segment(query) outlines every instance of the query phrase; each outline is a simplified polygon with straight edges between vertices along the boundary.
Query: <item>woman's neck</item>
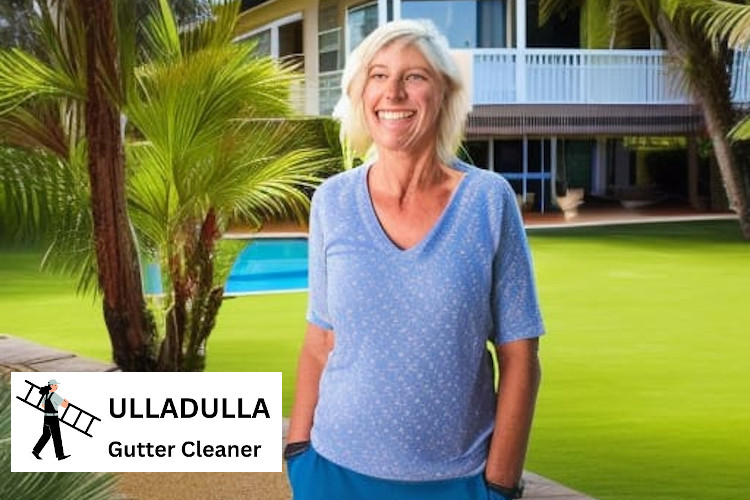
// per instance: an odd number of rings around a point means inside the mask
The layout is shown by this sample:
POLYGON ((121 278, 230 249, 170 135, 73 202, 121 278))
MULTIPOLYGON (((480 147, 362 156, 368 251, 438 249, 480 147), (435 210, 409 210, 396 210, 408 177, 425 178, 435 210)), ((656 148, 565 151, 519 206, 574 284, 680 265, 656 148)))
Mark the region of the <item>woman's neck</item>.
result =
POLYGON ((397 151, 379 150, 377 159, 372 167, 371 180, 378 189, 385 191, 390 195, 403 199, 410 195, 425 191, 443 183, 449 176, 448 168, 440 163, 433 149, 422 152, 412 153, 397 151))

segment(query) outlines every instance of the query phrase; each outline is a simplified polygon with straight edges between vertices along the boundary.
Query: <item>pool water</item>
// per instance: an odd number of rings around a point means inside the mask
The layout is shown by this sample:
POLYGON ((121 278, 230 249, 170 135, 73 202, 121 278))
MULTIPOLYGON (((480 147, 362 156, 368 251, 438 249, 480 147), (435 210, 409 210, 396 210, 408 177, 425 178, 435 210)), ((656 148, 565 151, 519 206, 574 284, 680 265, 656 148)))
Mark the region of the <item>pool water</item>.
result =
POLYGON ((308 245, 307 238, 291 238, 258 238, 251 240, 236 260, 231 270, 225 286, 225 295, 241 295, 261 293, 273 293, 297 291, 305 291, 308 287, 308 245))

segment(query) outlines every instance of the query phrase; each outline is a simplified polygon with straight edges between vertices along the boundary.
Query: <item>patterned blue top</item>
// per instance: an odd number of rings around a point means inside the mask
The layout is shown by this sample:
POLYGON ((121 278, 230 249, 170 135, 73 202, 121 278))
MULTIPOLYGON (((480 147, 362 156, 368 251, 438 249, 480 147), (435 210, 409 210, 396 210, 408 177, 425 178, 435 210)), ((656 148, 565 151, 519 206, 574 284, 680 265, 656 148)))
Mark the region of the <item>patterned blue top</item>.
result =
POLYGON ((335 332, 335 344, 322 375, 311 440, 318 454, 353 471, 380 478, 409 481, 443 480, 474 475, 484 470, 496 407, 491 360, 485 345, 488 339, 498 343, 537 337, 543 333, 528 246, 513 190, 501 176, 457 161, 452 167, 465 173, 439 220, 419 244, 406 250, 396 247, 383 230, 374 211, 366 182, 370 164, 333 176, 321 185, 313 197, 309 238, 310 282, 308 321, 335 332))

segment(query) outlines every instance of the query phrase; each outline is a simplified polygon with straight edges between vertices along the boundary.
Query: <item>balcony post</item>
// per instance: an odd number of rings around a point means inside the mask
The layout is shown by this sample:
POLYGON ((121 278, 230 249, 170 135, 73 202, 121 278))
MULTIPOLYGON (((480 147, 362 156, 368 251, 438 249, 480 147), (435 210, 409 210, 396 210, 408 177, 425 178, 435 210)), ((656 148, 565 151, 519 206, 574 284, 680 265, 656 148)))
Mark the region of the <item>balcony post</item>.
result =
POLYGON ((382 26, 388 22, 388 0, 377 0, 378 10, 378 26, 382 26))
POLYGON ((515 74, 516 102, 523 103, 527 102, 526 65, 526 0, 515 0, 516 49, 515 74))
POLYGON ((687 138, 687 156, 688 170, 687 174, 688 184, 688 197, 691 208, 695 210, 701 211, 706 209, 705 203, 701 198, 699 194, 699 164, 697 138, 690 134, 687 138))
POLYGON ((593 170, 592 171, 592 194, 601 196, 606 194, 607 186, 607 139, 603 137, 597 137, 595 150, 593 170))
MULTIPOLYGON (((558 139, 556 135, 550 138, 550 187, 550 198, 552 206, 556 206, 557 191, 556 187, 557 183, 557 174, 558 152, 558 139)), ((545 182, 542 179, 542 184, 545 182)))

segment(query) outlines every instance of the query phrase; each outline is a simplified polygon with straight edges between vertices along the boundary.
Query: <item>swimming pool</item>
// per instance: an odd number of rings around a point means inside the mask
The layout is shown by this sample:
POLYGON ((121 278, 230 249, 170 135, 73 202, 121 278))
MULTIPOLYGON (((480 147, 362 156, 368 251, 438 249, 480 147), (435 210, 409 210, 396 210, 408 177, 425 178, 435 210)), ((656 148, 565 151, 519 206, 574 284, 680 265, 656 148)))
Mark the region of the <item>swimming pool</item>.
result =
POLYGON ((229 274, 225 287, 225 296, 235 296, 266 293, 276 293, 306 291, 308 287, 308 245, 307 238, 303 236, 285 237, 271 237, 263 236, 248 240, 248 244, 237 258, 229 274))

